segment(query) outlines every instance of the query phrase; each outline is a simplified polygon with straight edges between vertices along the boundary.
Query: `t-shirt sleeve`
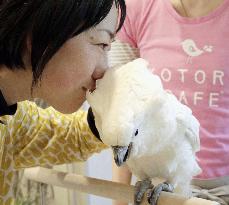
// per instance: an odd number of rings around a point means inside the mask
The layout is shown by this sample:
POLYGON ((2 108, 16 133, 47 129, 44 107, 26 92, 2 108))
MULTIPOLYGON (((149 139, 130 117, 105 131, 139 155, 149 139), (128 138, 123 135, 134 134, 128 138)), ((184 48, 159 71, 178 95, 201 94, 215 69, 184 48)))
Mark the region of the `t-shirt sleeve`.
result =
POLYGON ((9 128, 11 142, 14 148, 13 156, 15 168, 20 168, 25 167, 62 164, 63 163, 68 163, 85 160, 94 153, 99 152, 107 147, 97 138, 93 134, 88 125, 87 118, 87 112, 81 111, 68 115, 64 115, 58 112, 51 107, 44 109, 39 108, 34 103, 26 101, 27 102, 18 103, 18 109, 14 117, 7 123, 9 128))
POLYGON ((135 4, 136 6, 135 0, 127 0, 126 3, 126 14, 127 12, 126 18, 123 25, 121 29, 117 34, 116 39, 117 39, 123 42, 123 43, 127 43, 131 45, 132 47, 137 48, 136 30, 136 26, 135 17, 134 15, 136 11, 135 10, 135 4))

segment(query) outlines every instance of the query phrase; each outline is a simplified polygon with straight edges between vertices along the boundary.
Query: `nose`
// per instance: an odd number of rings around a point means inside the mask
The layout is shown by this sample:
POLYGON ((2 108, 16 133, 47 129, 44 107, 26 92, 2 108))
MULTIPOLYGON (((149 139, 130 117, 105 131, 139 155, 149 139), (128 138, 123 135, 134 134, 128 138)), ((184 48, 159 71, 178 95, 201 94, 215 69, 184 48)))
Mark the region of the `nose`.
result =
POLYGON ((95 67, 94 71, 92 75, 92 79, 94 80, 101 79, 104 75, 106 71, 109 67, 108 62, 108 54, 106 51, 101 57, 101 59, 98 59, 98 62, 95 67))
POLYGON ((92 75, 92 79, 95 80, 100 79, 104 76, 105 72, 107 69, 106 67, 99 67, 101 68, 96 68, 93 73, 92 75))

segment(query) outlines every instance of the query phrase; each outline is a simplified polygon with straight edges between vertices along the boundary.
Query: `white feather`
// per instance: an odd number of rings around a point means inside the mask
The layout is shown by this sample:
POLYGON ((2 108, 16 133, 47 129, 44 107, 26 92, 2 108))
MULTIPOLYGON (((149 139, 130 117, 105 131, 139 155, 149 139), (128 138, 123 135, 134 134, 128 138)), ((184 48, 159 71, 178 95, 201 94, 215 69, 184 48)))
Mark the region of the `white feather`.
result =
POLYGON ((96 126, 104 143, 111 146, 128 146, 132 141, 133 145, 129 159, 127 160, 127 164, 133 173, 140 179, 159 177, 164 178, 175 186, 175 190, 180 193, 189 194, 189 185, 193 176, 198 174, 200 170, 195 158, 195 153, 200 149, 199 132, 199 122, 192 114, 192 110, 179 102, 175 96, 164 91, 159 77, 151 73, 147 67, 148 63, 142 59, 138 59, 118 68, 113 68, 107 71, 103 79, 99 80, 96 89, 93 93, 87 93, 87 99, 92 108, 95 118, 96 126), (138 135, 134 136, 137 129, 138 135))

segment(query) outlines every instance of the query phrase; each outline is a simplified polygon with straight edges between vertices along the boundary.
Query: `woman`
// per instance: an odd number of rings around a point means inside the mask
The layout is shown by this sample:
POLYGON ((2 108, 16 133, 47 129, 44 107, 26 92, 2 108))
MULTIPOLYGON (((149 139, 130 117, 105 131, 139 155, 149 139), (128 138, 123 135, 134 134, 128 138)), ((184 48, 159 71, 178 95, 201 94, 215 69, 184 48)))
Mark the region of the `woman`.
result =
MULTIPOLYGON (((115 43, 111 50, 111 60, 115 63, 125 63, 138 57, 141 57, 149 61, 152 71, 160 76, 165 88, 171 90, 178 98, 183 103, 192 108, 194 114, 200 122, 201 128, 200 132, 201 146, 201 150, 197 156, 199 164, 202 169, 202 173, 193 180, 193 184, 196 186, 193 190, 195 196, 215 200, 223 204, 229 204, 229 163, 228 159, 229 155, 229 130, 228 126, 229 120, 229 97, 229 73, 228 69, 229 63, 229 29, 228 25, 229 19, 229 0, 144 0, 140 1, 136 0, 127 0, 127 17, 123 26, 117 37, 119 41, 115 43)), ((114 181, 130 182, 130 173, 123 168, 118 172, 114 167, 114 181)), ((125 203, 113 203, 121 205, 125 203)))
POLYGON ((13 203, 14 191, 14 175, 17 169, 27 167, 41 165, 51 165, 82 160, 86 160, 92 153, 100 151, 106 147, 92 133, 87 124, 87 113, 80 111, 75 113, 85 100, 86 91, 94 89, 96 80, 102 77, 107 67, 107 59, 106 54, 115 35, 122 25, 125 15, 125 5, 124 0, 94 0, 88 1, 80 0, 70 1, 52 0, 48 1, 38 0, 2 0, 0 9, 0 123, 0 205, 13 203), (33 103, 26 101, 34 98, 41 98, 55 108, 40 109, 33 103), (54 110, 62 112, 70 115, 64 115, 54 110), (120 17, 118 25, 118 11, 120 17))

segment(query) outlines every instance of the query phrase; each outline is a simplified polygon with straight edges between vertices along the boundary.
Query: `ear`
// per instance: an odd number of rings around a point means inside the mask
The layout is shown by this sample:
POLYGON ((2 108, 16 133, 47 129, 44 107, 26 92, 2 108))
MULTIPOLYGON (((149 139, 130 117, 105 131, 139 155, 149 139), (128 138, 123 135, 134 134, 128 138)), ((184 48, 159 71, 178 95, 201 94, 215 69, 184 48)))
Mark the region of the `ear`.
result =
POLYGON ((25 65, 25 67, 31 67, 31 56, 32 48, 31 39, 29 36, 26 40, 25 45, 25 47, 23 55, 23 61, 25 65))
POLYGON ((26 42, 26 50, 30 53, 31 53, 32 47, 31 38, 29 37, 27 37, 26 42))

